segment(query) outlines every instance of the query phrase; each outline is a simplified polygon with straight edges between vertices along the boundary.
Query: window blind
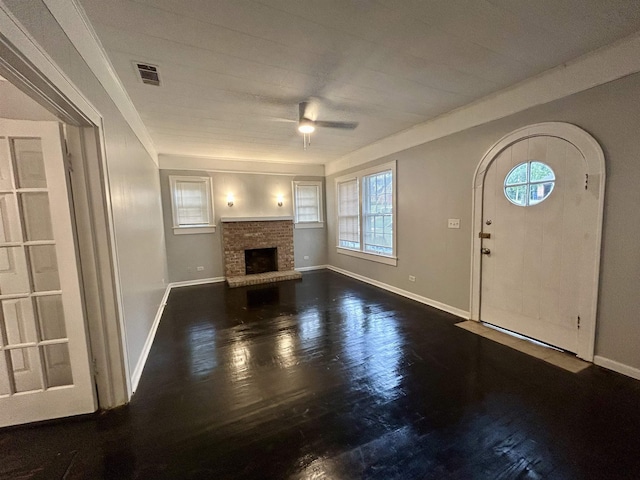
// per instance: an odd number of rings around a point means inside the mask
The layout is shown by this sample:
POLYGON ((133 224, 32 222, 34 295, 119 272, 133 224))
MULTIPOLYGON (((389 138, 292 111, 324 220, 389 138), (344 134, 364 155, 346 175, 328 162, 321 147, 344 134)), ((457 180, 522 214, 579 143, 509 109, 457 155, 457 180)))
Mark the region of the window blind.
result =
POLYGON ((339 246, 347 248, 360 249, 359 208, 358 181, 356 179, 338 183, 338 238, 339 246))
POLYGON ((177 222, 178 226, 197 225, 206 225, 210 223, 208 206, 209 202, 207 192, 207 183, 200 181, 185 181, 179 180, 175 182, 175 191, 174 189, 177 222))
POLYGON ((295 200, 296 212, 296 221, 301 223, 310 222, 320 222, 320 200, 319 187, 315 185, 296 185, 296 196, 295 200))

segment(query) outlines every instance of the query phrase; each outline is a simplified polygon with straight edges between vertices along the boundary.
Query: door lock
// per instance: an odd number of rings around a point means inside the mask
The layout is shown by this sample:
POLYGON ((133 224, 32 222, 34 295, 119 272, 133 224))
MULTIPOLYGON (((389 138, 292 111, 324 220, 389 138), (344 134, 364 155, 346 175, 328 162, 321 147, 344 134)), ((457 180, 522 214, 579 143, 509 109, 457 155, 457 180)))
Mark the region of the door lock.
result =
POLYGON ((490 255, 491 252, 489 248, 481 248, 481 253, 484 255, 490 255))

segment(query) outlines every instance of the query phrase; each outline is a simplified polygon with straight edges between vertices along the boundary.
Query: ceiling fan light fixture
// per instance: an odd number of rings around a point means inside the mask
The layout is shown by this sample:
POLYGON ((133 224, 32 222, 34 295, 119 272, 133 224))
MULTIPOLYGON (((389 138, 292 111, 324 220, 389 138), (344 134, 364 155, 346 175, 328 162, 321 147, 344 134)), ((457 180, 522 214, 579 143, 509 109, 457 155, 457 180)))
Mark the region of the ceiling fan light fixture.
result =
POLYGON ((301 133, 306 134, 310 134, 314 132, 315 131, 315 127, 313 124, 313 122, 307 119, 301 119, 298 126, 298 131, 301 133))

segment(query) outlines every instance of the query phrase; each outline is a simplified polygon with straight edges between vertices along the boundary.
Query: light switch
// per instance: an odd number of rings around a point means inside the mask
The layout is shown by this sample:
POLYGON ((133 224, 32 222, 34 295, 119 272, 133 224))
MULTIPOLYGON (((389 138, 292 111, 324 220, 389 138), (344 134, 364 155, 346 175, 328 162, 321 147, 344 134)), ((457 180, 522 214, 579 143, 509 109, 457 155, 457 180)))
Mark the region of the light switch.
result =
POLYGON ((448 228, 453 229, 459 229, 460 227, 460 219, 450 219, 452 218, 448 219, 448 228))

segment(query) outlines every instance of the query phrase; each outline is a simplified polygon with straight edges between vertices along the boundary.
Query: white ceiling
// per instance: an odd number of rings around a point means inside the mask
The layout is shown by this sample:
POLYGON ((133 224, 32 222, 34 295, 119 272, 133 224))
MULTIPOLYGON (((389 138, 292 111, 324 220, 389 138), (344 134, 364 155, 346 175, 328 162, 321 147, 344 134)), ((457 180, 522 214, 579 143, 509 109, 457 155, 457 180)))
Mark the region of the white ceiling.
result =
POLYGON ((514 84, 640 30, 640 1, 630 0, 214 0, 80 0, 127 91, 149 131, 159 153, 237 159, 313 163, 327 163, 381 139, 514 84), (357 130, 317 129, 310 148, 303 152, 301 135, 296 131, 297 103, 313 97, 318 99, 318 120, 360 121, 357 130), (134 60, 159 65, 162 87, 143 85, 135 74, 134 60))

